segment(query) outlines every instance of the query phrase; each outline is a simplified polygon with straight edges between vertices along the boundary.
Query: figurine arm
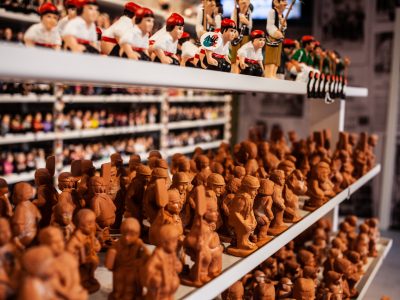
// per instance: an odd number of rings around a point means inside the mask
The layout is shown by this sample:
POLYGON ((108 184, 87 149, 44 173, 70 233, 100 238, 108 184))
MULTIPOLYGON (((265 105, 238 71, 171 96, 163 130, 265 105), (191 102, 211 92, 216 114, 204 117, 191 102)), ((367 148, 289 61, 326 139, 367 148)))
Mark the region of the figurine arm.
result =
POLYGON ((267 31, 270 36, 276 39, 280 39, 283 38, 283 35, 279 28, 275 26, 275 12, 272 8, 269 12, 267 22, 267 31))
POLYGON ((33 47, 35 46, 34 37, 34 31, 35 25, 33 25, 25 32, 24 36, 24 39, 25 45, 29 47, 33 47))
POLYGON ((155 48, 155 52, 157 56, 163 64, 170 64, 172 63, 172 59, 164 54, 164 52, 161 48, 157 48, 156 50, 155 48))
POLYGON ((126 43, 125 43, 123 44, 122 45, 122 49, 129 59, 138 60, 139 60, 140 56, 137 52, 133 50, 130 44, 126 43))
POLYGON ((71 49, 72 52, 77 52, 81 53, 85 51, 85 47, 84 46, 79 44, 76 39, 73 35, 68 35, 63 37, 64 41, 67 47, 71 49))
POLYGON ((207 62, 211 65, 218 66, 218 64, 217 60, 215 60, 212 56, 212 54, 213 52, 209 50, 206 50, 206 56, 207 62))
POLYGON ((200 6, 197 11, 196 25, 195 28, 199 40, 204 33, 205 32, 203 24, 203 10, 200 6))
POLYGON ((117 253, 116 249, 114 248, 112 248, 107 251, 104 264, 107 269, 111 271, 113 271, 115 266, 115 261, 117 253))

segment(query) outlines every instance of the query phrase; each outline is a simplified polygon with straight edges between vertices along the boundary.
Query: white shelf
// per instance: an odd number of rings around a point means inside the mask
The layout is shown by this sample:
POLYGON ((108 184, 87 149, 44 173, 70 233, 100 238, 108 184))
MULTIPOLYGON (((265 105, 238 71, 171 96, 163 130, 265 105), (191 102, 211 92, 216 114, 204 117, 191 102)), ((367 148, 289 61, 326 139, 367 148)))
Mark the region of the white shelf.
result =
POLYGON ((374 258, 368 258, 368 262, 363 269, 365 273, 361 279, 357 284, 356 287, 359 293, 358 300, 362 300, 366 294, 367 291, 381 266, 383 262, 390 250, 393 244, 393 240, 384 238, 380 238, 380 239, 377 245, 378 256, 374 258))
MULTIPOLYGON (((30 80, 35 79, 39 81, 104 85, 171 87, 193 89, 197 89, 250 92, 277 93, 306 95, 306 84, 304 83, 282 80, 277 80, 227 73, 166 65, 155 63, 128 60, 119 58, 105 57, 87 54, 80 54, 44 49, 20 47, 2 43, 0 47, 0 57, 7 57, 0 66, 0 78, 7 80, 30 80), (41 63, 46 60, 46 64, 41 63)), ((348 89, 347 97, 358 96, 366 93, 367 89, 348 89)))
POLYGON ((26 172, 18 174, 13 174, 2 176, 0 176, 1 177, 5 179, 9 185, 12 184, 14 184, 20 182, 28 181, 33 181, 34 179, 34 177, 35 171, 29 171, 31 172, 26 172))
POLYGON ((192 128, 196 128, 196 127, 200 128, 210 126, 214 126, 223 125, 230 121, 226 118, 217 118, 219 119, 211 120, 194 120, 186 121, 172 122, 167 124, 167 128, 170 130, 179 129, 192 128))
POLYGON ((221 103, 229 102, 231 101, 231 97, 229 95, 225 96, 204 95, 200 95, 198 96, 174 96, 168 97, 168 102, 171 103, 188 103, 193 102, 197 103, 198 102, 202 103, 207 102, 223 102, 221 103))
POLYGON ((22 22, 29 23, 36 23, 40 22, 40 19, 38 15, 32 13, 30 14, 26 14, 8 11, 3 8, 0 8, 0 17, 1 19, 5 19, 22 22))
POLYGON ((56 97, 51 95, 43 95, 31 94, 27 95, 15 94, 1 94, 0 97, 0 103, 38 103, 36 102, 45 103, 53 103, 56 101, 56 97))
POLYGON ((217 141, 205 143, 201 143, 194 145, 190 146, 178 147, 171 148, 166 150, 166 155, 169 157, 177 153, 188 154, 193 153, 195 149, 199 147, 203 149, 204 150, 208 150, 217 148, 224 142, 228 142, 223 140, 219 140, 217 141))
POLYGON ((62 96, 62 100, 67 103, 159 103, 163 101, 164 97, 160 96, 144 95, 136 96, 138 95, 130 95, 115 94, 111 95, 88 95, 90 96, 82 95, 66 95, 62 96))

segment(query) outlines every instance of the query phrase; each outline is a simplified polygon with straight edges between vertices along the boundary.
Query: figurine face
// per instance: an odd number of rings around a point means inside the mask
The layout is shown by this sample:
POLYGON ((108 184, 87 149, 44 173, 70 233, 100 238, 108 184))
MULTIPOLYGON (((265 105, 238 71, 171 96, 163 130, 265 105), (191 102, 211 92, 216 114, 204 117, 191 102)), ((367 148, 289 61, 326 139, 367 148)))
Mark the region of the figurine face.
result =
POLYGON ((55 256, 59 255, 60 254, 64 251, 65 245, 64 238, 62 235, 61 231, 57 230, 58 231, 54 231, 52 236, 49 245, 55 256))
POLYGON ((170 33, 172 37, 174 40, 178 40, 182 37, 184 30, 184 26, 175 26, 175 27, 170 33))
POLYGON ((170 254, 175 252, 177 248, 178 244, 178 239, 176 238, 170 238, 172 239, 164 240, 162 244, 162 248, 163 248, 165 252, 170 253, 170 254))
POLYGON ((319 168, 318 171, 318 179, 322 181, 327 181, 329 179, 330 171, 329 169, 325 168, 319 168))
POLYGON ((287 5, 287 1, 285 0, 274 0, 273 2, 274 6, 278 11, 282 12, 286 9, 287 5))
POLYGON ((180 194, 184 193, 187 189, 188 185, 187 183, 179 183, 177 186, 177 188, 180 194))
POLYGON ((139 238, 139 232, 131 229, 123 233, 122 237, 121 238, 124 244, 127 245, 133 245, 139 238))
POLYGON ((230 28, 226 30, 223 34, 223 40, 226 42, 224 43, 229 42, 230 42, 234 40, 236 38, 237 30, 233 28, 230 28))
POLYGON ((99 15, 98 7, 95 5, 85 5, 83 9, 82 16, 82 17, 86 22, 91 23, 95 22, 97 19, 99 15))
POLYGON ((224 186, 220 186, 214 185, 213 184, 212 189, 215 193, 217 197, 220 197, 224 190, 224 186))
POLYGON ((71 8, 69 8, 67 13, 68 13, 69 20, 70 19, 75 18, 77 15, 77 9, 73 7, 71 8))
POLYGON ((180 199, 172 199, 174 200, 170 200, 167 205, 167 210, 172 213, 177 214, 179 214, 182 208, 180 203, 180 199))
POLYGON ((57 15, 50 13, 49 13, 42 16, 41 21, 46 30, 50 31, 51 30, 57 26, 59 18, 57 15))
POLYGON ((204 0, 203 3, 204 6, 206 10, 214 10, 216 7, 216 1, 214 0, 204 0))
POLYGON ((259 189, 255 189, 249 188, 248 191, 248 193, 251 197, 253 199, 257 196, 258 190, 259 189))
POLYGON ((138 24, 139 29, 140 28, 143 33, 148 33, 149 35, 152 31, 154 26, 154 18, 150 17, 146 17, 145 19, 144 17, 140 24, 138 24))
POLYGON ((92 234, 96 232, 96 227, 95 214, 86 214, 88 215, 84 215, 80 221, 79 219, 79 228, 84 234, 88 235, 92 234))
POLYGON ((264 38, 256 38, 258 39, 254 39, 253 44, 255 49, 260 49, 264 47, 266 43, 266 39, 264 38))

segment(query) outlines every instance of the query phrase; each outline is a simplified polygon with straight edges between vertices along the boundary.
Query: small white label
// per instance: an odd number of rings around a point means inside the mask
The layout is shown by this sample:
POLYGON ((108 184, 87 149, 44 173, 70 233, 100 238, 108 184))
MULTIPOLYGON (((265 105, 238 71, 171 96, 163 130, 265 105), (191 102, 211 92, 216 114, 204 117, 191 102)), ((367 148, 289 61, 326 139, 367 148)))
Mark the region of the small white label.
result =
POLYGON ((214 50, 218 48, 222 45, 222 34, 219 32, 207 32, 202 35, 200 40, 201 44, 204 49, 213 51, 214 50))

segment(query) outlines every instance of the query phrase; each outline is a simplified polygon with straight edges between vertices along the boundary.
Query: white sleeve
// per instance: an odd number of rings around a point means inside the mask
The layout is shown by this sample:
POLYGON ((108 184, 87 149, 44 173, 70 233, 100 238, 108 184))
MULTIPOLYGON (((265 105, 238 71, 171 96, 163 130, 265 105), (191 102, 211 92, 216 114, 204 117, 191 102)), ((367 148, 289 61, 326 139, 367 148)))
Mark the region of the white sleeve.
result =
POLYGON ((122 36, 119 41, 119 45, 122 46, 124 44, 131 44, 131 42, 133 39, 133 32, 131 31, 129 32, 127 32, 123 35, 122 36))
POLYGON ((275 25, 275 11, 272 9, 271 9, 268 14, 267 25, 266 30, 267 28, 268 35, 272 36, 273 35, 274 35, 277 30, 278 32, 278 28, 275 25))
POLYGON ((58 30, 57 31, 55 39, 55 45, 62 45, 62 41, 61 36, 58 30))
POLYGON ((118 24, 114 24, 116 25, 114 29, 114 37, 119 38, 121 38, 127 31, 127 24, 123 22, 119 22, 118 24))
POLYGON ((165 36, 161 36, 156 39, 154 44, 153 45, 153 49, 155 50, 160 49, 165 50, 165 36))
POLYGON ((78 29, 74 21, 76 20, 70 20, 66 25, 62 33, 62 37, 69 36, 69 35, 76 36, 78 35, 78 29))
POLYGON ((216 29, 221 29, 222 17, 222 15, 221 14, 217 14, 214 19, 215 19, 216 27, 216 29))
POLYGON ((245 57, 246 59, 247 55, 247 44, 244 45, 238 50, 237 55, 240 57, 245 57))
POLYGON ((198 38, 201 38, 201 34, 203 30, 204 32, 203 19, 203 10, 201 6, 199 6, 197 10, 196 27, 196 31, 198 38))
POLYGON ((252 13, 250 10, 249 19, 249 23, 248 27, 250 32, 251 33, 253 26, 253 22, 252 13))
POLYGON ((27 31, 25 32, 24 37, 25 40, 30 40, 35 41, 36 39, 36 30, 37 24, 33 24, 35 25, 31 25, 27 31))

